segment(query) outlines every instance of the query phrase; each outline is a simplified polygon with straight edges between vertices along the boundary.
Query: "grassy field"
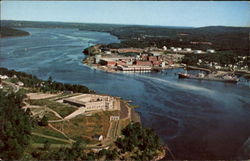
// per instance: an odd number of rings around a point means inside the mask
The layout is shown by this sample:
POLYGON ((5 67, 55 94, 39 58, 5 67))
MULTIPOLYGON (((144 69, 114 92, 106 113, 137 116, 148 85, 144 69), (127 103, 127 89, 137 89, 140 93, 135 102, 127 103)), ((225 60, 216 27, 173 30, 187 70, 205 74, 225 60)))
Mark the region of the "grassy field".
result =
POLYGON ((91 116, 86 116, 80 115, 75 117, 75 118, 61 122, 50 123, 58 129, 62 129, 62 130, 65 134, 71 138, 80 138, 90 143, 97 142, 92 139, 93 134, 94 135, 96 134, 105 136, 106 137, 108 130, 109 126, 109 122, 110 116, 119 114, 118 113, 118 111, 104 111, 106 112, 101 112, 94 114, 91 116))
POLYGON ((37 133, 41 134, 55 137, 63 139, 67 139, 64 135, 48 127, 37 126, 34 130, 31 131, 37 133))
POLYGON ((76 110, 76 108, 75 107, 70 105, 57 102, 46 99, 43 99, 39 100, 29 100, 29 103, 32 105, 46 106, 57 112, 57 113, 63 117, 64 117, 70 114, 76 110))
POLYGON ((31 138, 34 143, 39 144, 43 144, 47 141, 51 144, 67 144, 67 143, 62 141, 49 138, 47 138, 39 136, 32 135, 32 137, 31 138))

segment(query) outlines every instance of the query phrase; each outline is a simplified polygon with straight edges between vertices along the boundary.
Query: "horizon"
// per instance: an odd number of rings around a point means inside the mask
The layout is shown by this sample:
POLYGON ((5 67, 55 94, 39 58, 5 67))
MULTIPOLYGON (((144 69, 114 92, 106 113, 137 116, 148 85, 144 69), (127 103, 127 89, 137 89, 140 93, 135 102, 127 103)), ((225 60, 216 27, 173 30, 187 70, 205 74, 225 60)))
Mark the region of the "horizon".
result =
POLYGON ((167 1, 167 2, 158 1, 144 2, 136 2, 132 1, 128 2, 121 1, 121 2, 114 1, 102 2, 84 2, 74 1, 68 2, 56 1, 42 1, 34 2, 26 1, 22 2, 16 1, 1 1, 1 20, 24 21, 47 22, 78 23, 101 24, 133 25, 171 27, 169 26, 178 27, 196 27, 217 26, 240 27, 250 27, 250 3, 246 1, 236 2, 219 1, 217 2, 212 1, 202 2, 182 2, 178 1, 174 2, 167 1))
POLYGON ((244 28, 250 28, 250 26, 227 26, 225 25, 205 26, 196 27, 192 26, 171 26, 155 25, 139 24, 125 24, 111 23, 107 23, 91 22, 74 22, 58 21, 41 21, 31 20, 33 21, 29 20, 11 20, 5 19, 7 20, 0 20, 1 21, 8 21, 25 22, 33 22, 37 23, 35 22, 48 23, 60 23, 77 24, 91 24, 108 25, 116 25, 133 26, 141 26, 158 27, 166 28, 168 27, 185 28, 195 28, 212 27, 227 27, 244 28))

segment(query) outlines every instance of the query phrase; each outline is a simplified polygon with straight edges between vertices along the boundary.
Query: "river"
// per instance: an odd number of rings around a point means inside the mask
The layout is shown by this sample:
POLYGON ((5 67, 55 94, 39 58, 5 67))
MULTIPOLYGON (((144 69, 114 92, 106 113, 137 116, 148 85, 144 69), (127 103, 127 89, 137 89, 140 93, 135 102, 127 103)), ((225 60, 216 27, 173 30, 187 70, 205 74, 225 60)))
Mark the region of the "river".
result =
POLYGON ((0 60, 0 66, 25 72, 35 75, 42 79, 47 79, 50 75, 54 80, 66 83, 82 84, 98 92, 122 97, 123 99, 132 100, 132 104, 141 106, 137 110, 140 114, 143 126, 153 128, 160 137, 162 141, 168 145, 176 159, 233 159, 237 158, 239 149, 250 135, 250 86, 249 82, 241 82, 237 84, 228 84, 220 82, 211 82, 192 80, 179 80, 176 74, 183 69, 175 69, 157 73, 147 73, 137 74, 133 73, 115 74, 108 73, 92 69, 82 64, 81 61, 84 57, 81 50, 93 44, 119 42, 117 38, 107 33, 80 31, 76 29, 55 29, 23 28, 23 30, 30 32, 30 36, 1 39, 0 60))

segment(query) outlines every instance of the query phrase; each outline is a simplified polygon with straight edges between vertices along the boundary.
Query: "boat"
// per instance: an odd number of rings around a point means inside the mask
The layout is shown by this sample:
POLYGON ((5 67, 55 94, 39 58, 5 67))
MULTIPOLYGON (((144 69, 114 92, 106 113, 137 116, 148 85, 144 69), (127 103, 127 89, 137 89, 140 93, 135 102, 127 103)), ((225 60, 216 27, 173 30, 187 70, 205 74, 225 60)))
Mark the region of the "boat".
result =
POLYGON ((238 78, 230 76, 226 76, 219 78, 221 77, 215 77, 211 76, 213 77, 206 76, 203 74, 194 75, 185 73, 178 73, 179 79, 186 79, 184 78, 189 79, 204 80, 213 81, 217 81, 229 83, 236 83, 240 80, 238 78))

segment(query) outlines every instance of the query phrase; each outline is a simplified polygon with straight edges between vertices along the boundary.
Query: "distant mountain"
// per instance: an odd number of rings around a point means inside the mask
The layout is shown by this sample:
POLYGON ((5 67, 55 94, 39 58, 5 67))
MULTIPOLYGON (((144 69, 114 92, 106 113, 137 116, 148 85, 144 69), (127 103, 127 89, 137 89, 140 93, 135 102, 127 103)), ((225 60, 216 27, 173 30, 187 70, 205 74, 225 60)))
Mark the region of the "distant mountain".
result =
POLYGON ((28 32, 20 30, 15 29, 8 27, 0 27, 0 36, 1 38, 8 37, 23 36, 28 36, 29 34, 28 32))

